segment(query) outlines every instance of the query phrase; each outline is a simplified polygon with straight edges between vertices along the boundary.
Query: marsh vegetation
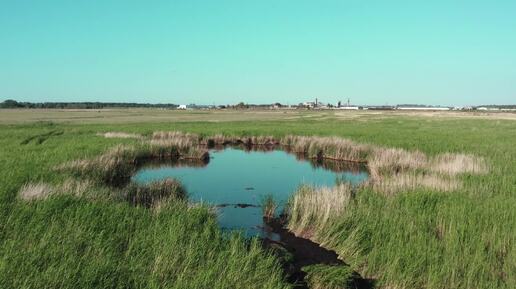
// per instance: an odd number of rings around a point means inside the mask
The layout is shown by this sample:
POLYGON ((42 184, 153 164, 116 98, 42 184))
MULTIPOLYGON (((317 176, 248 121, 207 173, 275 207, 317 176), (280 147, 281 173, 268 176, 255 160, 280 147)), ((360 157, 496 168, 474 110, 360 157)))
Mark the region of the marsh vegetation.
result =
MULTIPOLYGON (((135 166, 149 156, 161 156, 165 161, 173 155, 198 156, 203 154, 155 144, 155 153, 150 149, 154 131, 189 131, 204 150, 211 144, 198 142, 224 131, 220 139, 247 139, 252 135, 271 134, 274 141, 286 140, 286 134, 323 136, 318 145, 326 148, 326 154, 299 142, 305 158, 331 156, 357 156, 368 165, 371 181, 356 189, 337 206, 326 204, 309 192, 319 188, 304 188, 294 195, 298 203, 289 207, 288 227, 301 236, 305 236, 332 250, 362 276, 377 279, 377 286, 391 288, 514 288, 516 284, 516 228, 515 169, 515 124, 508 120, 460 120, 388 117, 351 123, 333 119, 322 122, 315 120, 240 122, 115 125, 60 125, 45 123, 2 127, 0 165, 3 180, 0 185, 0 245, 0 288, 88 288, 96 286, 115 288, 289 288, 277 257, 264 250, 258 242, 221 232, 211 208, 204 205, 192 205, 182 198, 162 198, 152 206, 131 204, 120 191, 115 194, 120 177, 133 174, 135 166), (331 134, 346 137, 360 148, 331 151, 331 134), (138 134, 143 138, 105 138, 95 134, 113 131, 138 134), (20 145, 25 139, 46 134, 58 130, 40 144, 36 140, 20 145), (328 207, 321 212, 310 210, 311 206, 320 202, 328 207), (120 168, 120 172, 113 174, 108 168, 120 168)), ((343 284, 332 278, 332 270, 318 269, 308 279, 343 284)))

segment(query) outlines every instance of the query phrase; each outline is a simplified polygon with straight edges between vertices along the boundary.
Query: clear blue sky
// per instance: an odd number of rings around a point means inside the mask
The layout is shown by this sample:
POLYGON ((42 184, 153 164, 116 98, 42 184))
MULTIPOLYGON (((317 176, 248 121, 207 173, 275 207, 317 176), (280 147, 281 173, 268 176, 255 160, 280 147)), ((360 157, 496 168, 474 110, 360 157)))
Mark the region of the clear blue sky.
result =
POLYGON ((196 103, 211 104, 244 102, 253 103, 296 103, 317 97, 326 103, 351 98, 352 103, 371 104, 422 103, 452 105, 516 103, 516 0, 455 1, 451 0, 425 1, 340 1, 260 0, 209 1, 187 0, 182 1, 34 0, 0 0, 0 100, 11 98, 22 101, 98 101, 196 103))

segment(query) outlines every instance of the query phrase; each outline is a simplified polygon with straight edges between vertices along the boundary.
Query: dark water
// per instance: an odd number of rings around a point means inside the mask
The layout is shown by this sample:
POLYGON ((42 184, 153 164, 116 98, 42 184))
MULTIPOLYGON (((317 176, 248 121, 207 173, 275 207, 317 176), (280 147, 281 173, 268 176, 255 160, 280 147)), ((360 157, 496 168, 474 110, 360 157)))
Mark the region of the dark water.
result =
POLYGON ((275 238, 264 228, 262 216, 261 201, 266 195, 272 195, 276 203, 280 204, 280 211, 288 198, 300 185, 305 184, 317 186, 334 186, 337 181, 346 181, 356 185, 365 180, 368 176, 366 171, 357 167, 351 168, 344 167, 340 164, 314 164, 305 160, 298 160, 294 155, 278 150, 265 152, 261 151, 247 151, 231 148, 219 151, 210 151, 210 160, 208 164, 196 163, 187 164, 183 163, 154 165, 141 168, 133 177, 134 182, 144 183, 173 177, 179 179, 185 187, 189 195, 190 200, 207 203, 218 206, 219 215, 218 219, 222 229, 241 230, 248 236, 258 235, 270 238, 275 238), (338 171, 327 169, 329 168, 338 169, 338 171))

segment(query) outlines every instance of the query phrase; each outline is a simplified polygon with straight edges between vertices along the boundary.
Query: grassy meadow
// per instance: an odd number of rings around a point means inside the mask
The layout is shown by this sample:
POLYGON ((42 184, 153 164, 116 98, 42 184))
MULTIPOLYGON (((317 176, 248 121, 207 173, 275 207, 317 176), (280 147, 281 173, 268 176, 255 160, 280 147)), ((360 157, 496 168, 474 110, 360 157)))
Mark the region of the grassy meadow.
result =
MULTIPOLYGON (((461 174, 457 176, 462 185, 450 191, 440 192, 422 188, 406 190, 390 195, 379 193, 371 188, 361 188, 352 198, 346 193, 344 203, 330 218, 318 218, 318 211, 303 210, 304 214, 314 214, 300 225, 292 221, 288 226, 312 233, 308 237, 337 252, 342 259, 362 275, 376 279, 378 288, 508 288, 516 288, 516 121, 511 117, 440 114, 436 116, 404 114, 301 112, 276 113, 228 112, 220 114, 197 112, 142 112, 135 116, 98 117, 82 123, 69 112, 62 115, 54 110, 52 117, 25 122, 9 110, 12 119, 0 111, 0 192, 0 288, 289 288, 276 257, 261 248, 260 243, 220 232, 210 207, 189 204, 181 198, 169 201, 154 209, 100 197, 96 199, 67 195, 56 195, 43 200, 22 200, 18 193, 25 184, 42 182, 51 185, 60 185, 69 177, 55 168, 70 161, 95 157, 120 144, 134 145, 139 140, 132 138, 107 138, 98 133, 117 132, 147 136, 157 131, 179 131, 210 135, 269 135, 280 137, 291 134, 344 137, 358 143, 420 151, 430 156, 446 153, 472 154, 484 159, 490 168, 486 174, 461 174)), ((335 274, 319 268, 326 274, 317 282, 335 274)), ((104 193, 100 187, 96 197, 104 193)))

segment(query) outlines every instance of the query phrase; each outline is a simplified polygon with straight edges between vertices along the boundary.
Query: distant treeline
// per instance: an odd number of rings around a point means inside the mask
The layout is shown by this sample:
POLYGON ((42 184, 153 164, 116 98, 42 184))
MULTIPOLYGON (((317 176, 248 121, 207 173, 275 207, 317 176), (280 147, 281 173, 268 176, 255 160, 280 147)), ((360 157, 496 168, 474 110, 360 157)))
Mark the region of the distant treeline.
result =
POLYGON ((477 106, 480 107, 492 108, 507 109, 516 109, 516 105, 480 105, 482 106, 477 106))
MULTIPOLYGON (((161 104, 139 103, 111 102, 43 102, 39 103, 27 102, 20 102, 10 99, 0 103, 0 108, 46 108, 69 109, 91 109, 114 108, 167 108, 169 109, 180 108, 178 104, 165 103, 161 104)), ((194 109, 258 109, 291 107, 292 108, 307 108, 305 104, 301 103, 297 105, 285 105, 277 102, 272 104, 249 104, 242 102, 236 104, 218 105, 201 105, 191 104, 187 105, 183 108, 194 109)), ((393 110, 399 108, 409 107, 420 108, 438 108, 444 106, 432 106, 421 104, 401 104, 397 105, 383 105, 377 106, 371 105, 360 107, 360 109, 365 108, 372 110, 393 110)), ((516 105, 480 105, 482 106, 465 107, 460 109, 473 110, 480 108, 497 109, 516 109, 516 105)), ((324 108, 334 108, 332 104, 318 106, 324 108)))
POLYGON ((160 104, 138 103, 127 103, 105 102, 44 102, 40 103, 26 102, 20 102, 13 100, 6 100, 0 104, 0 108, 49 108, 72 109, 89 109, 112 108, 125 108, 138 107, 161 108, 175 108, 179 106, 175 104, 160 104))

